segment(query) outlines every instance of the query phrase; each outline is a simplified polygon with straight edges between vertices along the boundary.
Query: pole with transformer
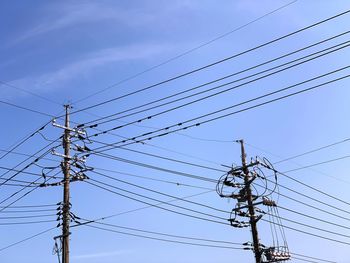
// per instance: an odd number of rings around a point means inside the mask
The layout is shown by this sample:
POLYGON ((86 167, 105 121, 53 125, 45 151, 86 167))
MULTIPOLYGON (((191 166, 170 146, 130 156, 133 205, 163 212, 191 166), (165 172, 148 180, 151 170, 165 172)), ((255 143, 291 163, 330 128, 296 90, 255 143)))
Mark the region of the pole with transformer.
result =
POLYGON ((229 165, 230 170, 219 178, 216 188, 218 195, 223 198, 231 198, 236 200, 235 208, 231 210, 229 221, 231 226, 239 229, 243 228, 250 227, 252 235, 252 242, 246 242, 242 244, 248 247, 245 248, 253 251, 255 258, 255 263, 285 262, 291 258, 283 228, 282 222, 279 221, 280 229, 279 233, 276 228, 271 226, 276 223, 265 220, 270 223, 273 245, 265 246, 259 239, 257 223, 266 213, 281 220, 277 208, 277 203, 269 197, 274 194, 277 184, 277 172, 269 160, 265 158, 256 157, 251 159, 247 164, 245 149, 243 140, 235 140, 240 144, 241 156, 241 166, 236 165, 231 167, 229 165), (260 192, 254 185, 257 178, 266 183, 264 191, 260 192), (264 175, 264 170, 273 171, 275 180, 271 181, 264 175), (283 242, 280 246, 279 237, 283 238, 283 242), (263 207, 268 207, 268 212, 265 212, 263 207), (268 187, 268 183, 275 184, 271 187, 268 187))

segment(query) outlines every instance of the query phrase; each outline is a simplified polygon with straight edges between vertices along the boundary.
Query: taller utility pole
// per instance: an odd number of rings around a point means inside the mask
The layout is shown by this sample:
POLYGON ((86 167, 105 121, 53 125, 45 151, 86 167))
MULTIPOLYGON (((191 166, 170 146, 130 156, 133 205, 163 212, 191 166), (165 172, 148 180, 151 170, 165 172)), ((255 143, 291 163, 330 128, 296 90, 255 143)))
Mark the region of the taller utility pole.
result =
POLYGON ((70 182, 84 181, 84 180, 89 178, 85 173, 92 170, 92 168, 85 165, 87 154, 79 158, 78 155, 91 151, 86 145, 86 141, 90 142, 86 132, 84 129, 70 127, 70 105, 64 105, 66 114, 65 115, 65 124, 63 125, 56 123, 56 119, 52 119, 52 125, 63 130, 63 140, 62 142, 64 150, 64 155, 55 151, 56 147, 52 149, 52 154, 63 158, 61 162, 61 168, 64 176, 62 181, 51 183, 44 183, 40 185, 41 187, 52 186, 63 186, 63 201, 58 203, 59 207, 57 208, 58 212, 57 214, 59 223, 57 227, 62 226, 62 234, 58 236, 54 237, 55 243, 55 252, 61 260, 62 263, 70 263, 69 254, 70 230, 70 222, 75 222, 81 224, 76 220, 80 218, 71 212, 70 195, 70 182), (60 249, 56 242, 56 241, 59 237, 61 244, 60 249), (82 145, 78 145, 78 141, 82 143, 82 145), (72 143, 72 138, 76 138, 72 143), (60 252, 62 252, 62 256, 60 258, 60 252))
POLYGON ((257 226, 257 222, 255 214, 254 206, 253 202, 252 193, 250 185, 251 184, 251 180, 248 167, 246 163, 246 156, 244 146, 244 142, 243 140, 239 140, 241 147, 242 169, 243 172, 245 176, 244 177, 246 195, 249 213, 249 221, 251 228, 252 235, 253 241, 253 245, 256 262, 257 263, 261 263, 261 256, 259 240, 257 226))
POLYGON ((69 233, 70 221, 70 138, 71 140, 70 128, 69 111, 70 107, 69 105, 65 105, 66 114, 65 119, 65 126, 63 142, 64 152, 64 158, 62 168, 63 166, 64 180, 63 205, 63 209, 62 210, 63 214, 62 231, 62 263, 69 263, 69 239, 70 231, 69 233))

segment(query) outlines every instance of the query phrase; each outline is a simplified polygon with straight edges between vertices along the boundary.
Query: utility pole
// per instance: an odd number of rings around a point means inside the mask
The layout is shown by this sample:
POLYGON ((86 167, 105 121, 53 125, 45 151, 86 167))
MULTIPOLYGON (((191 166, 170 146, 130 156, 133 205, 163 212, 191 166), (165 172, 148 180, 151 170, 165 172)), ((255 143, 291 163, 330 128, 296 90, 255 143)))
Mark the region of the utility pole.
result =
POLYGON ((54 253, 59 257, 59 263, 69 263, 70 261, 69 255, 70 251, 69 245, 70 241, 70 222, 82 224, 78 221, 80 218, 71 212, 70 193, 70 182, 76 182, 83 181, 90 178, 85 174, 94 168, 86 166, 87 153, 91 151, 85 144, 92 142, 88 138, 87 132, 82 128, 75 127, 71 128, 70 125, 70 113, 71 105, 64 105, 65 109, 65 124, 63 125, 58 124, 54 118, 52 121, 52 125, 63 130, 63 138, 62 143, 64 151, 63 154, 55 151, 56 146, 51 150, 51 154, 62 158, 61 164, 61 168, 64 176, 62 180, 58 182, 48 183, 45 182, 39 185, 42 187, 63 186, 63 201, 57 203, 58 207, 57 218, 58 223, 57 227, 62 226, 62 234, 54 237, 55 242, 54 253), (60 241, 60 246, 56 243, 58 238, 60 241), (73 142, 71 138, 75 138, 73 142), (82 157, 78 157, 81 153, 82 157))
POLYGON ((62 263, 69 263, 69 239, 70 231, 69 233, 70 223, 70 142, 71 138, 70 129, 69 111, 70 107, 69 105, 65 105, 66 114, 65 117, 65 127, 63 140, 64 154, 63 166, 64 180, 63 204, 63 208, 62 210, 63 214, 62 231, 62 263))
POLYGON ((253 245, 256 262, 257 263, 261 263, 261 256, 259 240, 257 226, 257 222, 255 214, 254 206, 253 202, 252 193, 250 185, 251 183, 251 179, 249 174, 249 170, 246 163, 246 156, 244 146, 244 142, 243 140, 239 140, 241 147, 241 148, 242 170, 244 174, 244 178, 246 195, 249 213, 249 221, 251 228, 252 235, 253 241, 253 245))
POLYGON ((252 238, 253 242, 247 242, 243 243, 246 248, 253 251, 256 263, 283 262, 291 258, 283 228, 277 209, 277 203, 270 198, 275 191, 277 184, 277 172, 266 158, 261 159, 257 157, 248 163, 246 161, 246 156, 243 139, 235 141, 240 144, 241 152, 241 159, 242 165, 233 167, 227 173, 220 177, 217 184, 216 190, 219 196, 225 198, 231 198, 236 200, 235 208, 231 210, 229 221, 231 226, 239 229, 249 227, 251 228, 252 238), (270 246, 266 246, 260 242, 258 233, 257 224, 260 219, 267 214, 277 219, 279 228, 278 231, 275 225, 275 221, 264 220, 270 223, 273 244, 270 246), (274 172, 275 181, 269 180, 264 174, 264 170, 268 170, 274 172), (255 183, 257 178, 265 183, 265 187, 255 183), (279 242, 279 236, 284 240, 282 247, 279 242), (255 186, 266 188, 260 192, 255 186), (275 185, 268 188, 269 181, 275 185), (267 207, 267 213, 265 210, 263 207, 267 207))

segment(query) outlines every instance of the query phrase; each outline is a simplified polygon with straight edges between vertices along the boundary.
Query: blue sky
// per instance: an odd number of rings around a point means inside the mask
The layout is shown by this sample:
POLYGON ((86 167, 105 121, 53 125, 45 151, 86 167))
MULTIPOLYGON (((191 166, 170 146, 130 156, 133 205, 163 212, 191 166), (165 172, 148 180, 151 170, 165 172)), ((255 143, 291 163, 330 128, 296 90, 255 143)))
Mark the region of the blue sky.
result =
MULTIPOLYGON (((292 1, 196 1, 156 1, 1 1, 0 6, 0 30, 2 38, 0 45, 0 81, 5 82, 0 89, 1 100, 52 115, 62 114, 64 103, 72 103, 74 110, 110 99, 158 82, 258 45, 349 9, 350 5, 347 1, 307 1, 299 0, 285 8, 190 53, 127 81, 124 80, 235 29, 292 1), (88 98, 84 98, 101 90, 105 91, 88 98)), ((146 144, 130 145, 133 149, 219 168, 221 164, 240 163, 240 147, 232 142, 205 141, 197 138, 231 141, 242 138, 256 148, 247 146, 248 156, 265 156, 273 162, 325 145, 348 138, 350 133, 349 116, 349 80, 344 80, 313 91, 178 133, 153 140, 146 144)), ((71 230, 71 262, 152 262, 184 263, 189 262, 253 262, 253 257, 249 251, 215 249, 177 245, 110 233, 87 227, 78 227, 71 230)), ((279 56, 348 30, 349 14, 322 25, 187 77, 165 84, 148 91, 71 116, 73 122, 82 123, 160 98, 279 56)), ((130 137, 185 120, 285 87, 348 65, 349 49, 344 49, 300 66, 182 109, 115 131, 118 135, 130 137)), ((242 243, 250 240, 250 231, 200 221, 153 208, 148 208, 139 211, 118 216, 104 222, 125 226, 173 234, 216 239, 242 243)), ((112 194, 85 183, 72 183, 72 211, 78 216, 92 219, 140 208, 144 205, 112 194)), ((348 158, 337 162, 289 173, 295 178, 345 200, 349 200, 348 158)), ((7 149, 49 120, 49 117, 0 104, 2 121, 0 150, 7 149)), ((290 251, 344 263, 348 262, 349 252, 348 246, 286 230, 290 251)), ((57 229, 29 241, 0 252, 1 262, 51 262, 58 259, 52 254, 53 238, 61 232, 57 229)), ((148 177, 213 188, 211 184, 110 160, 92 155, 88 160, 89 165, 148 177)), ((349 142, 275 166, 278 170, 284 171, 319 162, 348 155, 349 142)), ((125 158, 216 179, 220 177, 221 173, 160 160, 117 149, 109 153, 125 158)), ((31 225, 1 226, 0 248, 57 225, 51 222, 31 225)), ((124 180, 180 197, 197 194, 205 190, 170 185, 119 174, 107 173, 124 180)), ((15 205, 58 203, 62 197, 62 189, 58 187, 38 188, 15 205)), ((347 221, 314 211, 280 196, 279 203, 283 206, 340 224, 349 225, 347 221)), ((219 198, 214 191, 190 199, 229 211, 235 204, 219 198)), ((282 184, 345 210, 349 207, 281 177, 282 184)), ((47 144, 43 137, 36 135, 15 151, 22 153, 31 154, 47 144)), ((350 234, 349 230, 343 230, 280 210, 282 216, 333 231, 350 234)), ((13 167, 26 157, 11 154, 0 160, 0 166, 13 167)), ((295 89, 315 85, 350 73, 348 69, 336 74, 295 89)), ((49 125, 42 133, 48 138, 57 138, 62 131, 49 125)), ((170 199, 107 180, 117 186, 164 200, 170 199)), ((303 53, 304 55, 348 40, 346 35, 340 39, 303 53)), ((2 186, 1 200, 21 188, 2 186)), ((261 223, 261 239, 269 241, 268 224, 261 223)), ((107 129, 137 117, 129 117, 99 127, 107 129)), ((119 141, 116 136, 104 135, 97 138, 108 143, 119 141)), ((319 204, 292 194, 281 188, 280 192, 317 206, 319 204)), ((300 227, 300 229, 346 241, 347 239, 300 227)), ((16 179, 30 181, 36 178, 23 174, 16 179)), ((137 118, 156 113, 158 109, 139 115, 137 118)), ((40 172, 37 166, 27 171, 40 172)), ((42 165, 49 165, 50 161, 43 161, 42 165)), ((345 217, 349 215, 338 212, 345 217)))

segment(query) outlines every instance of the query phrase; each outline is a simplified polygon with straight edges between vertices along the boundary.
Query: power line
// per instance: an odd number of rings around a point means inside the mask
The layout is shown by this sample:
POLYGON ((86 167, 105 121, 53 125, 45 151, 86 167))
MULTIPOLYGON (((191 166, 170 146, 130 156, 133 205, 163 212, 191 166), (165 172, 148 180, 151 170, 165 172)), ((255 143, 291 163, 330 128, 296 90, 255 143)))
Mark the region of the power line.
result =
MULTIPOLYGON (((128 148, 122 147, 118 147, 118 149, 122 149, 123 150, 140 154, 156 158, 183 164, 195 167, 201 168, 218 172, 227 172, 224 170, 215 168, 198 164, 193 163, 185 161, 159 155, 150 153, 144 151, 140 151, 128 148)), ((109 144, 103 142, 90 139, 93 143, 94 142, 104 145, 109 146, 109 144)))
MULTIPOLYGON (((231 77, 272 62, 297 52, 295 51, 279 57, 246 69, 225 76, 185 90, 159 99, 115 113, 85 123, 80 125, 81 126, 91 123, 95 123, 102 124, 128 117, 154 109, 178 102, 195 96, 210 92, 229 85, 249 79, 279 68, 281 69, 272 72, 221 91, 217 92, 196 100, 173 108, 176 109, 210 98, 255 82, 303 64, 338 51, 348 47, 350 45, 344 45, 350 42, 346 41, 341 43, 293 60, 281 64, 235 80, 224 83, 214 87, 167 102, 154 106, 124 115, 100 122, 98 121, 115 116, 148 106, 161 101, 187 93, 208 85, 218 82, 227 78, 231 77), (287 67, 281 68, 284 66, 289 66, 287 67)), ((350 32, 348 31, 337 36, 337 37, 350 32)), ((95 124, 90 126, 95 126, 95 124)))
MULTIPOLYGON (((127 184, 145 190, 169 197, 177 199, 180 201, 184 201, 193 204, 205 207, 214 210, 228 214, 229 212, 205 205, 195 202, 179 198, 172 195, 167 194, 157 191, 144 187, 135 184, 122 180, 112 177, 96 172, 93 172, 95 173, 113 180, 127 184)), ((350 236, 335 232, 324 229, 319 228, 299 222, 285 218, 281 217, 280 218, 286 221, 301 225, 321 231, 341 236, 350 238, 350 236)), ((115 187, 109 184, 104 184, 114 188, 115 187)), ((122 188, 115 188, 119 190, 122 188)), ((92 180, 95 181, 97 180, 92 180)), ((276 215, 271 215, 274 216, 276 215)), ((332 224, 335 225, 337 224, 332 224)))
POLYGON ((288 161, 313 153, 329 148, 346 142, 350 141, 350 138, 347 138, 336 142, 319 147, 305 152, 303 153, 292 156, 278 161, 276 162, 274 162, 274 164, 278 164, 283 162, 288 161))
MULTIPOLYGON (((300 169, 309 169, 314 172, 324 175, 331 178, 345 183, 350 184, 350 182, 339 178, 328 174, 329 173, 322 172, 318 170, 312 169, 313 166, 315 166, 323 164, 323 163, 318 164, 314 164, 308 167, 306 166, 302 166, 301 164, 294 162, 291 161, 292 159, 319 151, 323 149, 347 142, 350 138, 330 144, 320 147, 314 149, 300 154, 291 157, 285 158, 266 150, 248 143, 245 143, 246 145, 256 149, 262 151, 279 158, 281 159, 284 158, 282 161, 289 161, 293 163, 298 165, 300 169)), ((297 170, 293 169, 288 171, 284 171, 284 173, 286 173, 295 171, 297 170)), ((275 162, 274 165, 281 162, 275 162)), ((325 161, 325 163, 330 162, 332 161, 325 161)))
POLYGON ((54 214, 44 214, 40 215, 36 215, 22 216, 10 216, 2 217, 1 215, 0 220, 9 219, 22 219, 31 218, 46 217, 51 217, 56 215, 54 214))
MULTIPOLYGON (((181 212, 177 211, 162 207, 157 204, 153 204, 146 201, 145 201, 129 196, 115 191, 96 184, 89 181, 83 181, 94 186, 102 189, 120 196, 142 203, 146 204, 150 206, 154 207, 170 212, 188 217, 189 217, 205 221, 219 224, 228 225, 228 224, 221 221, 218 221, 210 219, 197 216, 188 214, 181 212)), ((174 206, 176 205, 171 204, 168 202, 161 202, 157 201, 162 204, 166 204, 174 206)))
MULTIPOLYGON (((177 151, 164 147, 148 143, 145 143, 143 144, 153 148, 154 148, 173 153, 184 156, 201 161, 217 165, 221 165, 220 163, 210 160, 202 158, 181 152, 177 151)), ((19 155, 30 157, 31 155, 29 154, 17 152, 12 151, 12 152, 9 153, 19 155)), ((119 137, 125 139, 127 139, 127 137, 118 135, 113 133, 108 133, 108 134, 119 137)), ((45 160, 57 162, 57 160, 43 157, 42 160, 45 160)), ((0 149, 0 152, 9 152, 8 150, 0 149)), ((39 157, 37 156, 32 156, 34 157, 39 157)))
POLYGON ((192 240, 199 241, 214 243, 228 244, 231 245, 243 245, 242 243, 234 242, 229 241, 217 240, 202 238, 191 237, 187 236, 183 236, 165 233, 158 232, 152 231, 136 228, 122 226, 108 223, 99 222, 95 222, 91 220, 86 219, 82 219, 87 222, 82 224, 84 224, 84 225, 93 223, 96 224, 122 229, 128 230, 145 233, 150 234, 163 236, 175 238, 192 240))
POLYGON ((344 224, 339 224, 322 219, 322 218, 311 216, 307 214, 296 211, 292 209, 287 208, 280 205, 277 207, 290 212, 296 214, 315 220, 332 225, 333 226, 342 227, 340 228, 348 229, 349 231, 350 227, 343 225, 344 224))
POLYGON ((167 180, 159 179, 143 176, 133 174, 129 173, 123 172, 107 169, 94 167, 94 170, 98 170, 108 172, 125 175, 129 176, 143 179, 148 180, 165 183, 172 184, 178 186, 183 186, 200 189, 209 190, 213 190, 213 189, 205 187, 198 186, 196 185, 192 185, 176 181, 171 181, 167 180))
POLYGON ((39 128, 32 132, 27 136, 26 136, 16 144, 8 150, 6 150, 6 153, 1 156, 0 159, 0 160, 7 156, 7 155, 11 153, 16 149, 27 141, 31 138, 36 134, 44 129, 50 122, 47 122, 39 128))
POLYGON ((212 183, 216 183, 216 180, 214 179, 209 178, 201 176, 188 173, 181 172, 161 167, 148 164, 127 159, 118 157, 113 155, 102 153, 97 153, 93 151, 90 153, 95 155, 114 160, 131 164, 138 166, 147 168, 160 171, 177 175, 200 180, 212 183))
POLYGON ((245 27, 260 20, 265 17, 274 13, 298 1, 296 0, 295 0, 269 12, 253 20, 234 29, 217 37, 206 42, 187 51, 167 60, 163 62, 145 70, 129 77, 118 82, 112 85, 111 85, 104 89, 96 92, 90 95, 76 101, 74 103, 78 103, 98 94, 99 94, 107 90, 117 86, 128 81, 146 73, 157 68, 186 55, 195 51, 216 41, 245 27))
POLYGON ((40 95, 40 94, 35 93, 31 91, 15 86, 14 85, 7 82, 1 81, 0 79, 0 84, 14 89, 19 90, 26 93, 41 99, 57 105, 61 105, 61 104, 53 100, 40 95))
MULTIPOLYGON (((0 187, 1 186, 5 183, 6 183, 11 180, 19 174, 23 172, 23 171, 31 166, 40 159, 40 157, 44 156, 50 151, 48 150, 39 157, 23 168, 15 173, 16 174, 11 175, 10 177, 5 179, 4 182, 0 183, 0 187)), ((45 147, 41 149, 37 152, 34 154, 36 154, 46 148, 48 147, 46 145, 45 147)), ((5 173, 0 176, 0 178, 1 178, 11 170, 11 169, 5 173)), ((20 164, 24 162, 30 158, 29 156, 28 158, 20 163, 20 164)), ((40 179, 41 177, 38 178, 38 179, 31 183, 34 183, 40 179)), ((15 166, 15 167, 19 165, 19 164, 15 166)))
MULTIPOLYGON (((122 212, 117 213, 110 215, 102 217, 92 220, 92 221, 96 222, 119 216, 135 212, 143 210, 148 208, 152 208, 154 207, 154 204, 152 204, 150 205, 149 205, 134 209, 122 212)), ((184 199, 187 199, 205 194, 211 193, 214 191, 212 190, 208 191, 202 192, 196 194, 188 195, 180 198, 184 199)), ((156 205, 160 205, 168 203, 170 203, 178 201, 178 199, 170 199, 172 200, 164 201, 160 202, 155 204, 156 205)), ((79 226, 80 225, 75 225, 71 227, 79 226)))
MULTIPOLYGON (((55 209, 41 209, 37 210, 17 210, 5 211, 0 212, 2 213, 32 213, 43 212, 47 212, 58 211, 55 209)), ((13 208, 12 206, 11 208, 13 208)))
MULTIPOLYGON (((186 123, 195 121, 195 120, 219 113, 226 110, 260 99, 282 91, 291 88, 291 86, 286 88, 263 95, 225 108, 184 121, 161 129, 136 136, 132 137, 127 140, 120 141, 116 143, 110 144, 110 146, 114 146, 117 144, 125 143, 130 140, 136 141, 135 140, 141 137, 147 137, 137 141, 138 143, 144 141, 150 140, 157 137, 161 137, 178 131, 184 130, 195 127, 217 120, 233 115, 243 112, 256 108, 281 100, 297 95, 319 88, 324 86, 344 79, 350 77, 350 75, 346 75, 341 77, 307 88, 279 97, 245 108, 235 111, 231 112, 206 120, 192 124, 173 130, 168 131, 170 128, 182 126, 186 123), (164 133, 153 136, 148 136, 161 131, 164 131, 164 133)), ((114 130, 124 126, 114 127, 114 128, 109 130, 114 130)), ((101 147, 94 149, 95 151, 107 147, 101 147)), ((135 143, 135 142, 122 145, 120 146, 124 146, 135 143)))
MULTIPOLYGON (((89 180, 103 185, 111 188, 116 189, 123 192, 130 194, 147 199, 154 201, 159 202, 160 200, 150 197, 127 190, 123 189, 124 188, 117 187, 113 185, 105 183, 104 182, 93 179, 90 178, 89 180)), ((227 219, 222 217, 221 217, 207 213, 206 213, 192 209, 177 205, 168 203, 164 203, 167 205, 171 206, 185 210, 195 213, 210 217, 225 221, 227 219)), ((227 224, 222 222, 217 221, 213 221, 212 219, 204 219, 209 221, 218 223, 227 224)), ((108 189, 106 188, 101 188, 106 190, 108 189)), ((203 218, 199 218, 201 219, 203 220, 203 218)), ((92 184, 89 182, 88 182, 88 183, 92 184)))
MULTIPOLYGON (((9 204, 5 206, 4 206, 0 209, 0 213, 1 212, 11 206, 15 203, 22 199, 26 196, 34 191, 40 187, 39 185, 34 187, 31 190, 25 193, 21 196, 17 198, 17 199, 13 201, 9 204)), ((0 204, 6 201, 10 198, 14 196, 27 188, 29 186, 26 186, 21 189, 13 194, 9 197, 0 202, 0 204)), ((52 178, 48 178, 46 182, 50 180, 52 178)), ((37 181, 41 178, 39 178, 34 181, 35 182, 37 181)), ((55 174, 56 176, 60 171, 55 174)), ((51 169, 50 173, 52 171, 51 169)))
POLYGON ((55 116, 48 114, 47 113, 32 109, 18 105, 17 105, 13 103, 8 102, 1 100, 0 99, 0 103, 10 106, 24 110, 30 112, 38 114, 45 116, 51 117, 54 118, 55 116))
POLYGON ((304 169, 325 164, 341 160, 345 159, 350 158, 350 155, 346 155, 346 156, 339 157, 337 158, 324 161, 316 163, 301 167, 289 170, 284 172, 284 173, 288 173, 304 169))
MULTIPOLYGON (((274 39, 254 47, 233 55, 225 58, 206 65, 187 72, 168 79, 135 91, 128 93, 117 98, 124 97, 132 95, 152 88, 161 85, 175 80, 192 74, 205 69, 212 67, 216 65, 232 59, 261 48, 267 46, 271 44, 299 33, 311 28, 318 26, 324 23, 332 20, 347 14, 350 12, 350 10, 348 10, 337 14, 333 16, 310 25, 290 33, 274 39)), ((76 113, 97 107, 116 100, 116 97, 84 108, 79 110, 74 111, 70 114, 76 113)))
MULTIPOLYGON (((321 212, 328 214, 326 215, 331 215, 337 218, 340 218, 347 221, 350 221, 350 218, 339 215, 329 211, 323 209, 296 199, 289 196, 285 195, 282 193, 278 193, 278 195, 293 201, 299 204, 301 204, 307 207, 309 207, 321 212)), ((290 190, 305 197, 307 197, 302 194, 301 193, 291 189, 290 190)), ((255 185, 259 186, 265 189, 266 187, 267 186, 262 186, 258 184, 255 183, 255 185)), ((318 200, 313 198, 312 198, 313 201, 318 200)), ((283 188, 282 184, 281 186, 280 184, 279 186, 283 188)), ((266 188, 269 190, 272 190, 268 188, 266 188)), ((323 201, 322 204, 324 204, 323 201)), ((341 211, 343 211, 342 209, 341 211)), ((333 209, 333 206, 332 207, 333 209)))
POLYGON ((183 202, 185 202, 196 205, 211 209, 219 212, 226 213, 230 213, 224 210, 218 209, 214 207, 203 204, 196 202, 188 200, 178 197, 171 195, 158 191, 145 187, 129 182, 124 180, 118 179, 114 177, 110 176, 94 171, 91 171, 94 173, 99 175, 113 180, 119 182, 135 187, 161 195, 173 198, 183 202))
POLYGON ((303 257, 316 260, 326 262, 332 263, 336 263, 337 262, 322 259, 314 257, 307 256, 305 255, 292 252, 290 253, 293 255, 299 256, 303 257))
POLYGON ((17 245, 27 241, 44 234, 53 230, 54 229, 56 229, 56 227, 53 227, 48 229, 31 236, 16 242, 4 247, 0 248, 0 251, 2 251, 17 245))
MULTIPOLYGON (((27 181, 12 179, 8 180, 8 181, 21 183, 25 183, 29 184, 32 182, 27 181)), ((40 176, 42 175, 31 173, 23 173, 26 174, 30 174, 40 176)), ((0 180, 7 180, 7 178, 0 178, 0 180)), ((4 185, 6 185, 5 183, 4 185)))
MULTIPOLYGON (((350 67, 350 66, 346 66, 333 71, 328 72, 317 76, 312 78, 287 87, 258 97, 250 100, 221 109, 209 114, 203 116, 207 116, 239 106, 243 105, 256 100, 273 95, 293 88, 318 79, 344 70, 350 67)), ((162 111, 143 118, 132 121, 125 124, 114 127, 99 133, 94 134, 93 136, 99 135, 116 129, 120 129, 133 124, 142 122, 164 114, 183 107, 187 106, 199 101, 209 98, 209 97, 217 95, 219 93, 215 93, 187 103, 168 109, 162 111)), ((204 118, 201 116, 190 120, 192 121, 197 119, 204 118)), ((99 125, 99 123, 92 125, 88 127, 95 127, 99 125)), ((237 86, 232 87, 235 88, 246 84, 244 83, 237 86)), ((167 129, 171 128, 177 125, 173 125, 166 128, 167 129)), ((151 134, 160 130, 150 132, 146 134, 151 134)), ((186 121, 180 124, 188 123, 190 121, 186 121)))
POLYGON ((313 190, 314 191, 326 196, 334 200, 336 200, 344 204, 349 205, 350 205, 350 203, 345 201, 344 200, 327 193, 314 187, 302 182, 302 181, 296 179, 284 173, 276 171, 278 173, 286 177, 291 180, 300 184, 308 188, 313 190))
POLYGON ((203 244, 191 242, 180 241, 172 240, 161 238, 152 237, 138 234, 134 234, 120 231, 118 231, 111 229, 104 228, 96 226, 89 225, 85 225, 85 226, 102 230, 110 232, 137 237, 139 237, 149 239, 166 242, 175 243, 180 244, 197 246, 214 248, 233 249, 245 250, 244 249, 244 248, 231 247, 227 246, 211 245, 207 244, 203 244))
MULTIPOLYGON (((12 208, 16 209, 19 208, 35 208, 40 207, 38 208, 45 207, 57 207, 57 204, 41 204, 39 205, 27 205, 17 206, 13 206, 9 207, 9 209, 12 208)), ((0 206, 0 208, 3 208, 3 206, 0 206)))
MULTIPOLYGON (((245 248, 237 248, 221 246, 209 245, 195 243, 191 242, 192 243, 186 242, 178 241, 152 237, 148 236, 130 233, 126 232, 118 231, 111 229, 100 227, 89 225, 85 225, 85 226, 103 230, 105 231, 112 232, 125 235, 129 235, 144 238, 167 242, 184 244, 188 245, 192 245, 199 246, 197 245, 208 247, 217 248, 234 249, 251 250, 251 248, 243 247, 245 248)), ((317 262, 306 259, 309 258, 310 259, 314 259, 324 262, 329 262, 333 263, 333 261, 326 260, 317 258, 294 253, 291 254, 302 256, 301 257, 307 258, 305 259, 299 258, 293 256, 293 259, 296 258, 303 261, 308 262, 317 262)), ((108 224, 106 224, 112 226, 114 225, 108 224)), ((157 233, 160 234, 164 234, 162 233, 157 233)))
MULTIPOLYGON (((42 174, 35 173, 31 172, 24 171, 13 168, 11 168, 0 166, 0 169, 9 171, 10 172, 15 172, 25 174, 36 176, 38 176, 42 177, 42 174)), ((0 180, 7 180, 11 181, 22 182, 27 183, 27 181, 24 181, 12 179, 0 178, 0 180)), ((32 155, 31 157, 33 157, 32 155)))
POLYGON ((261 220, 266 222, 271 223, 275 225, 281 226, 288 229, 301 233, 315 237, 317 237, 326 240, 331 241, 342 244, 346 245, 350 245, 350 243, 327 237, 312 233, 302 230, 291 227, 290 226, 282 225, 281 224, 276 222, 272 222, 268 220, 262 218, 261 220))
MULTIPOLYGON (((62 137, 59 137, 59 138, 54 141, 53 141, 40 149, 33 154, 29 156, 29 157, 22 161, 18 164, 13 167, 12 169, 14 169, 18 167, 19 166, 32 158, 42 151, 44 150, 59 140, 62 137)), ((22 172, 37 162, 49 152, 49 150, 42 154, 29 164, 27 165, 19 171, 17 172, 8 179, 12 179, 20 173, 22 172)), ((8 171, 0 175, 0 179, 1 178, 5 175, 9 173, 10 172, 8 169, 8 171)), ((0 185, 1 187, 1 183, 0 185)))
POLYGON ((19 222, 12 222, 0 223, 0 225, 4 225, 2 226, 9 225, 24 225, 39 224, 52 222, 56 222, 56 220, 43 220, 39 221, 35 221, 19 222))
MULTIPOLYGON (((311 225, 310 225, 300 222, 286 218, 279 216, 274 215, 266 212, 266 214, 270 215, 271 216, 279 218, 285 221, 289 222, 306 227, 316 230, 324 232, 331 234, 348 238, 350 238, 350 236, 348 235, 337 232, 336 232, 321 228, 311 225)), ((350 246, 350 243, 349 244, 350 246)))
MULTIPOLYGON (((286 189, 292 192, 304 197, 305 198, 312 200, 316 202, 332 208, 339 211, 349 214, 350 214, 350 212, 344 209, 342 209, 337 206, 332 205, 326 202, 324 202, 318 199, 314 198, 309 195, 304 194, 294 190, 286 186, 279 184, 277 185, 280 187, 286 189)), ((280 195, 282 195, 281 193, 280 195)))

